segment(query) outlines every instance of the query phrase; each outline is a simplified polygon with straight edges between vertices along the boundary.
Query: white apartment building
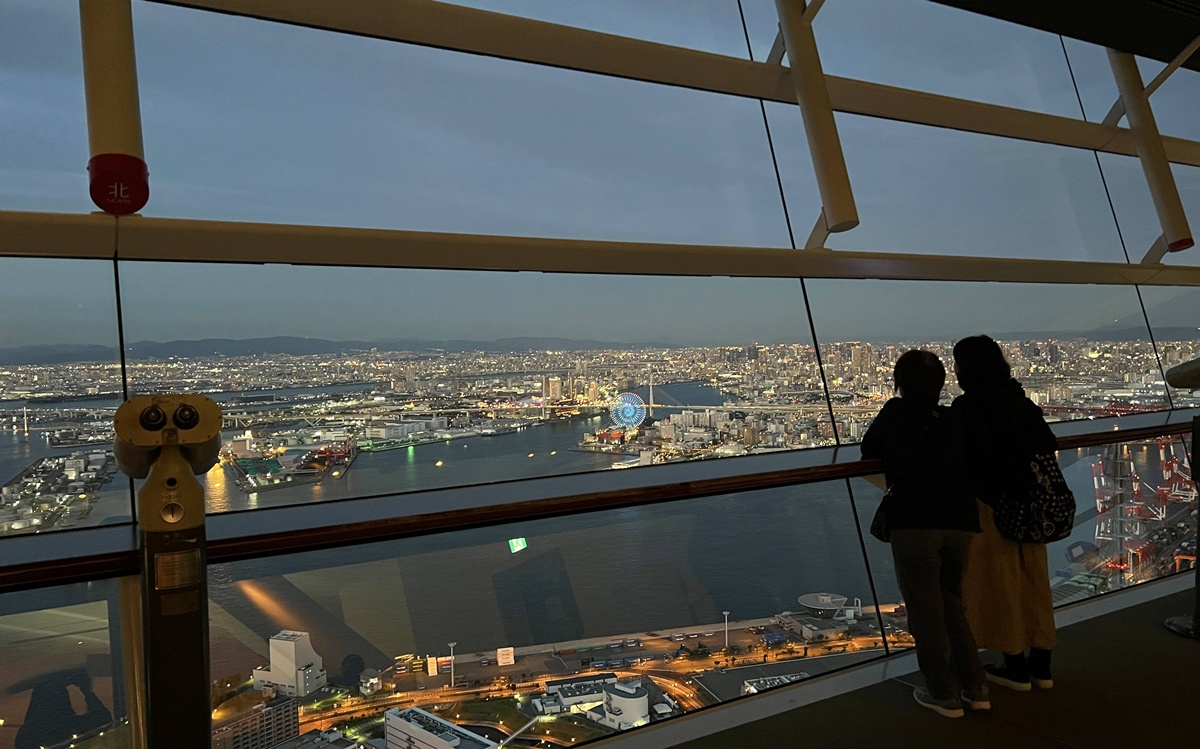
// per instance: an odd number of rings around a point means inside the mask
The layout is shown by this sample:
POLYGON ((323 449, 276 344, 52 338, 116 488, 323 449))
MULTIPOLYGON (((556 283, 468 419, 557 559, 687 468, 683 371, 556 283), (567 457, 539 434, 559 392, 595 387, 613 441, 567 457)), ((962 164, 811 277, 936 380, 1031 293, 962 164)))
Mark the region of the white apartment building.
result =
POLYGON ((312 647, 308 633, 285 630, 270 638, 270 666, 257 668, 253 671, 253 685, 255 689, 274 687, 279 694, 294 697, 303 697, 325 686, 327 678, 322 659, 312 647))

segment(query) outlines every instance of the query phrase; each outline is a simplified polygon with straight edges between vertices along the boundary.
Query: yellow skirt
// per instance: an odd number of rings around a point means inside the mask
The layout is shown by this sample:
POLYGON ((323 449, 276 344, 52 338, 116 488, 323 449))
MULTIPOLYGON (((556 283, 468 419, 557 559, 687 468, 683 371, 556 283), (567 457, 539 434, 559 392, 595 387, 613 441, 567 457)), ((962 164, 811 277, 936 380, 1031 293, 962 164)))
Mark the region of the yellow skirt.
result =
POLYGON ((1041 544, 1020 544, 1003 537, 995 526, 993 509, 982 502, 978 502, 982 532, 976 536, 971 545, 964 584, 964 602, 966 615, 977 644, 983 648, 1013 653, 1030 648, 1052 649, 1056 642, 1056 630, 1050 589, 1046 547, 1041 544))

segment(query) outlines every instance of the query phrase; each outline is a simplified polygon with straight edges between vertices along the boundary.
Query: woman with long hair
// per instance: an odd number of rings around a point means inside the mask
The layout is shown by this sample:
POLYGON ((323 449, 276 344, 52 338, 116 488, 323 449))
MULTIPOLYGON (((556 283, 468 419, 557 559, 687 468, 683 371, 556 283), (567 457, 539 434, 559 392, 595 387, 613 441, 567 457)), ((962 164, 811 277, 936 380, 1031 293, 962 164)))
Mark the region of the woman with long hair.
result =
POLYGON ((1050 668, 1051 652, 1057 640, 1045 545, 1021 544, 1003 537, 994 523, 994 506, 1005 493, 1025 491, 1031 453, 1054 452, 1058 445, 1038 406, 1027 397, 1020 383, 1011 376, 1011 368, 998 344, 986 335, 963 338, 954 347, 954 370, 963 394, 954 400, 952 409, 962 423, 966 438, 968 474, 979 505, 981 533, 971 546, 964 587, 965 612, 979 646, 1003 653, 1004 663, 985 667, 989 681, 1019 691, 1053 687, 1050 668))

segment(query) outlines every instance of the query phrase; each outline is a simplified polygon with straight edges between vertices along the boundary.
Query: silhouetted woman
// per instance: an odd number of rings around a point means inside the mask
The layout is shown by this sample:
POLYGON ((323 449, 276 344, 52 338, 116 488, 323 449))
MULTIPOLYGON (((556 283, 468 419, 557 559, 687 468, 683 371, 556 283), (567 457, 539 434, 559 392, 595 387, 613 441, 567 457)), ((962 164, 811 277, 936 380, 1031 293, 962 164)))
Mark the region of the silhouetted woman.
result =
POLYGON ((988 680, 1018 691, 1029 691, 1032 685, 1047 689, 1053 686, 1049 662, 1056 639, 1046 548, 1043 544, 1021 544, 1003 537, 995 527, 993 505, 1007 491, 1024 491, 1029 472, 1028 455, 1057 450, 1056 439, 1043 417, 1041 409, 1026 397, 996 341, 984 335, 961 339, 954 347, 954 370, 964 394, 954 400, 951 410, 960 417, 966 436, 968 472, 978 501, 982 532, 971 546, 964 588, 966 615, 979 646, 1004 653, 1004 664, 986 666, 988 680))

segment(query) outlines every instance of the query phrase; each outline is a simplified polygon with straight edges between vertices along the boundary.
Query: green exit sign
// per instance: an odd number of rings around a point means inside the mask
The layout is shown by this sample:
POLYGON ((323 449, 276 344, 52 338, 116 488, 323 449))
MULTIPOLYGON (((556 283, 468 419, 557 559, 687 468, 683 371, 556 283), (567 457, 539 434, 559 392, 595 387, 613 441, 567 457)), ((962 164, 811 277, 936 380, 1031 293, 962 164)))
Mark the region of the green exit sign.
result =
POLYGON ((508 544, 510 549, 510 553, 516 553, 528 547, 528 543, 524 537, 518 537, 520 538, 509 539, 508 544))

